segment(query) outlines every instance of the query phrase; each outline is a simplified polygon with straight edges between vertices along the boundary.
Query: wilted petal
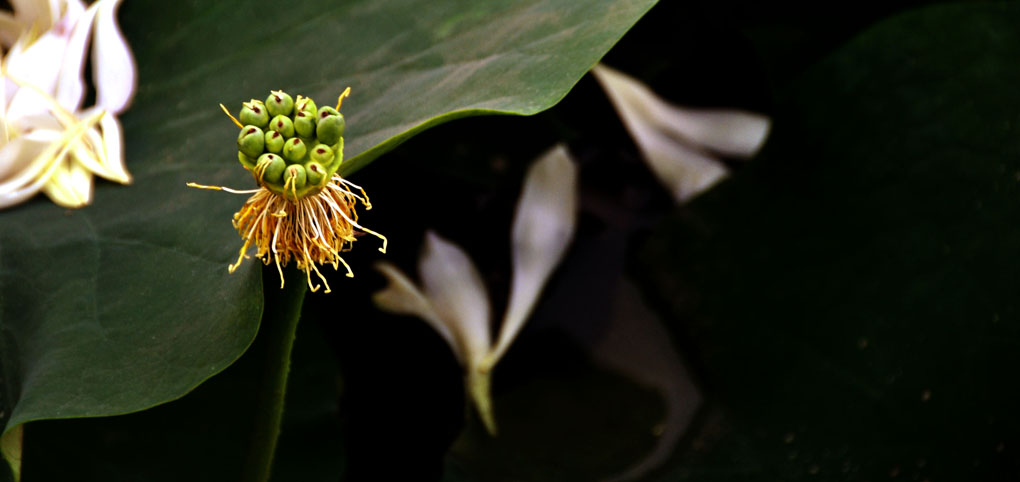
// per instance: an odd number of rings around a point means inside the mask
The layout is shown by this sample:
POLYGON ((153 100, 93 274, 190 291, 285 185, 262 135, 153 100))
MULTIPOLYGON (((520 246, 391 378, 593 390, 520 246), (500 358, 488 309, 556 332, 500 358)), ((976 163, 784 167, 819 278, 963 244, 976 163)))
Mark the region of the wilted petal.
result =
POLYGON ((576 222, 577 196, 577 169, 564 146, 558 145, 544 155, 532 165, 527 174, 521 196, 518 202, 512 233, 513 279, 508 309, 503 321, 497 343, 485 363, 490 366, 496 363, 522 328, 550 274, 561 260, 573 235, 576 222))
POLYGON ((86 55, 86 50, 93 23, 98 9, 98 4, 94 4, 76 17, 68 42, 67 48, 60 71, 56 92, 56 98, 59 104, 69 111, 77 111, 81 106, 84 90, 83 68, 86 55))
POLYGON ((746 158, 754 155, 761 148, 769 129, 769 119, 761 115, 731 110, 701 111, 676 107, 665 102, 639 81, 600 64, 591 71, 602 85, 641 152, 661 181, 671 189, 678 201, 685 201, 718 182, 727 174, 726 168, 711 156, 711 152, 734 157, 746 158))
POLYGON ((389 285, 384 289, 373 294, 372 300, 377 307, 385 311, 398 314, 416 316, 421 318, 425 321, 446 341, 457 358, 464 364, 465 360, 460 347, 449 328, 437 315, 431 303, 412 281, 405 276, 400 270, 390 263, 380 262, 375 265, 376 269, 382 273, 389 281, 389 285))
POLYGON ((475 267, 465 252, 457 246, 429 231, 425 237, 425 244, 419 266, 420 273, 426 296, 431 302, 437 314, 449 328, 453 336, 460 345, 464 360, 470 369, 477 366, 488 350, 490 342, 490 308, 486 290, 480 276, 475 267))
POLYGON ((128 45, 116 23, 116 10, 120 0, 99 0, 95 23, 92 66, 97 94, 96 105, 114 113, 119 113, 128 105, 134 93, 136 78, 134 62, 128 45))

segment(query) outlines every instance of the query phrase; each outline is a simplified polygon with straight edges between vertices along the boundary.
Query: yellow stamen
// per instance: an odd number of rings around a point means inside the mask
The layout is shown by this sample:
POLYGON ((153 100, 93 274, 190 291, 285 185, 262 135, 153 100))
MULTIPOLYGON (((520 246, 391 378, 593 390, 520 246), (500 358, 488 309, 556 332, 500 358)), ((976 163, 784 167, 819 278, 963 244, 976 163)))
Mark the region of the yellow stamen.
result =
POLYGON ((339 95, 336 107, 336 111, 340 111, 343 99, 349 96, 351 91, 351 87, 348 87, 339 95))
POLYGON ((244 125, 233 116, 225 106, 221 103, 220 106, 223 111, 239 128, 243 129, 244 125))
POLYGON ((201 189, 223 191, 232 193, 237 194, 247 194, 254 193, 259 191, 259 189, 241 190, 237 190, 225 187, 219 186, 203 185, 192 182, 188 182, 185 186, 201 189))

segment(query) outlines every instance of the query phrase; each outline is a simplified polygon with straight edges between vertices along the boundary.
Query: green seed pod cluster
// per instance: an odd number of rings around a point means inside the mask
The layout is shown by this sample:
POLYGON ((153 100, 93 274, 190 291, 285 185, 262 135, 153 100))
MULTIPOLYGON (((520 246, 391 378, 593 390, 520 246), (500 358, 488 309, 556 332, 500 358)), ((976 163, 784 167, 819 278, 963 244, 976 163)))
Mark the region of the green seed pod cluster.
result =
POLYGON ((317 107, 313 100, 299 95, 296 100, 282 91, 272 91, 264 102, 254 99, 244 104, 239 116, 242 127, 237 140, 239 162, 251 172, 259 184, 292 200, 318 193, 329 183, 342 162, 344 118, 337 110, 330 106, 317 107))

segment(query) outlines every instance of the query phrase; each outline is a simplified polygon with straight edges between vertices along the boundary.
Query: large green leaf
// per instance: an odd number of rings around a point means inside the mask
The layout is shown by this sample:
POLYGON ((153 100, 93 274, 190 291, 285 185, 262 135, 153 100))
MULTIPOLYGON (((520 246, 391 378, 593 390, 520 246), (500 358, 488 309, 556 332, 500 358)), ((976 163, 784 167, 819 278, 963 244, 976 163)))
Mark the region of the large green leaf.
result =
MULTIPOLYGON (((241 480, 243 469, 253 465, 248 450, 255 436, 254 421, 260 414, 255 403, 265 379, 265 364, 279 362, 273 355, 274 340, 260 335, 237 362, 181 399, 143 412, 114 417, 43 421, 27 425, 23 475, 26 482, 70 480, 86 481, 143 480, 148 482, 241 480)), ((337 420, 337 373, 335 361, 316 321, 302 319, 296 338, 279 452, 273 472, 273 481, 335 481, 341 466, 337 420), (300 450, 290 449, 294 439, 301 441, 300 450)), ((296 283, 282 292, 293 297, 292 303, 301 303, 301 286, 296 283)), ((279 311, 294 311, 289 303, 277 299, 273 306, 279 311)), ((263 325, 271 331, 284 331, 288 327, 263 325)), ((266 286, 275 288, 277 280, 265 278, 266 286)), ((302 274, 294 270, 289 278, 298 281, 302 274)))
POLYGON ((224 194, 185 189, 186 181, 246 187, 251 182, 235 162, 234 127, 217 109, 219 101, 238 108, 240 102, 280 88, 328 102, 349 85, 355 94, 343 105, 348 118, 348 174, 425 127, 458 117, 495 112, 531 114, 555 104, 651 5, 655 0, 583 1, 414 1, 302 2, 291 7, 265 0, 254 2, 176 2, 171 6, 146 2, 126 2, 119 17, 138 61, 140 79, 134 107, 123 116, 128 164, 136 180, 131 187, 100 185, 93 206, 69 213, 40 199, 0 214, 0 366, 0 416, 7 428, 31 420, 116 414, 143 409, 182 395, 235 360, 250 342, 257 327, 262 301, 257 262, 248 262, 231 276, 225 270, 240 244, 229 220, 242 199, 224 194))

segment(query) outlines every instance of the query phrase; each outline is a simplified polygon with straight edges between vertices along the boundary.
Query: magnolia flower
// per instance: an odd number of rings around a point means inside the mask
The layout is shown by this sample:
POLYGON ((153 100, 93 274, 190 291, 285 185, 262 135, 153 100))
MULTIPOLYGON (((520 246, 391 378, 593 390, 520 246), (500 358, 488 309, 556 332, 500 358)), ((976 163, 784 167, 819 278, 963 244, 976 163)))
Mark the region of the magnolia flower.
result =
POLYGON ((741 159, 751 158, 760 150, 770 129, 770 119, 763 115, 734 110, 699 110, 676 107, 662 100, 646 86, 635 79, 603 65, 598 65, 591 71, 603 87, 649 166, 664 185, 672 191, 676 200, 682 203, 714 185, 728 174, 727 168, 716 159, 717 155, 741 159))
POLYGON ((465 370, 466 386, 484 424, 491 434, 496 432, 489 391, 491 371, 521 330, 550 274, 562 258, 574 233, 577 202, 576 169, 564 147, 558 146, 543 156, 529 169, 518 205, 512 230, 513 279, 508 307, 497 335, 493 338, 488 295, 480 275, 467 255, 461 248, 431 232, 427 232, 425 245, 419 264, 421 289, 393 265, 381 262, 377 267, 390 281, 389 287, 375 294, 373 300, 382 310, 421 317, 444 338, 465 370))
POLYGON ((14 13, 0 12, 0 40, 5 48, 0 78, 0 209, 25 201, 41 190, 59 205, 76 209, 91 202, 93 174, 125 185, 132 180, 124 166, 121 127, 115 116, 126 108, 133 94, 136 74, 131 53, 116 23, 116 9, 120 0, 99 0, 87 7, 79 0, 12 0, 14 13), (95 105, 82 109, 86 88, 83 71, 91 37, 93 78, 96 91, 95 105))

